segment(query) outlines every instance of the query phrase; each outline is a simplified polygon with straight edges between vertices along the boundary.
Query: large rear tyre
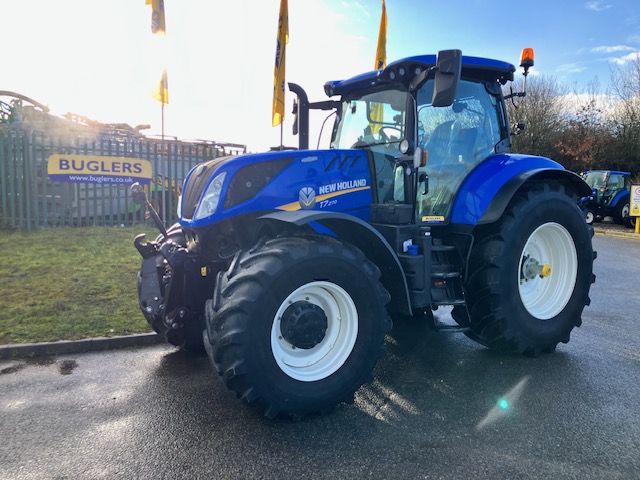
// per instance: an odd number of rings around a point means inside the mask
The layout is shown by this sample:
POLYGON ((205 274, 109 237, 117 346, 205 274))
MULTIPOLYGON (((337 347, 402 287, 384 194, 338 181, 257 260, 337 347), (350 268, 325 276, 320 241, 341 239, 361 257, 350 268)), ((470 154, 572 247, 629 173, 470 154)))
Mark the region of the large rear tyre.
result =
POLYGON ((475 246, 472 250, 465 287, 469 316, 457 306, 454 310, 454 319, 470 328, 469 337, 493 349, 519 352, 534 356, 553 351, 559 342, 567 343, 573 328, 581 325, 581 316, 584 306, 590 303, 589 290, 596 277, 592 273, 594 254, 591 243, 593 229, 585 224, 584 215, 572 197, 560 185, 546 185, 536 187, 516 195, 500 220, 491 226, 479 227, 475 246))
POLYGON ((638 217, 633 216, 635 217, 630 216, 630 203, 626 203, 623 209, 623 225, 627 228, 635 228, 636 224, 636 218, 638 217))
POLYGON ((635 229, 637 218, 638 217, 629 217, 631 216, 624 218, 623 225, 627 228, 631 228, 635 229))
POLYGON ((207 302, 206 317, 205 346, 212 362, 227 387, 269 417, 284 415, 300 418, 310 413, 324 413, 340 403, 353 401, 354 392, 364 383, 372 380, 372 372, 378 358, 384 354, 384 335, 392 326, 385 308, 390 296, 379 282, 380 270, 357 249, 327 236, 309 235, 272 239, 240 254, 227 272, 219 275, 215 297, 207 302))
POLYGON ((624 197, 623 199, 619 200, 616 206, 613 210, 613 218, 615 223, 619 224, 623 224, 625 218, 629 216, 629 207, 630 203, 629 201, 629 197, 624 197))

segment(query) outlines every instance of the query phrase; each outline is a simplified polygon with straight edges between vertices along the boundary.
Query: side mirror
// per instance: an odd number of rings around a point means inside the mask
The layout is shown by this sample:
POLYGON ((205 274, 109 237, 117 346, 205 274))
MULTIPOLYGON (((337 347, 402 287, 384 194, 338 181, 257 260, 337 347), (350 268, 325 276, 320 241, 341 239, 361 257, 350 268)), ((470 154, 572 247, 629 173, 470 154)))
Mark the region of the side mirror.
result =
POLYGON ((433 96, 432 99, 432 105, 436 107, 444 107, 449 106, 454 102, 461 73, 462 54, 461 50, 453 49, 455 50, 444 50, 439 52, 437 57, 433 96))

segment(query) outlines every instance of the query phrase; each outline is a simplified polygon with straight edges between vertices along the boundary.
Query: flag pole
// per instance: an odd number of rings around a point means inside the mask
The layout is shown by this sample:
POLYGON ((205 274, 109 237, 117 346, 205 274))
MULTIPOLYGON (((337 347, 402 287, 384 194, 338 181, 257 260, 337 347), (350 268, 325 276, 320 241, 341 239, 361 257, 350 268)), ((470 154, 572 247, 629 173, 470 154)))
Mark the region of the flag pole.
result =
POLYGON ((163 100, 161 103, 161 146, 163 154, 164 154, 165 144, 164 146, 165 138, 165 122, 164 111, 165 103, 163 100))
POLYGON ((288 40, 289 33, 288 26, 288 0, 280 0, 280 7, 278 21, 278 27, 274 74, 273 102, 272 107, 272 126, 280 125, 280 150, 284 150, 283 135, 283 126, 285 102, 285 69, 286 47, 288 40))

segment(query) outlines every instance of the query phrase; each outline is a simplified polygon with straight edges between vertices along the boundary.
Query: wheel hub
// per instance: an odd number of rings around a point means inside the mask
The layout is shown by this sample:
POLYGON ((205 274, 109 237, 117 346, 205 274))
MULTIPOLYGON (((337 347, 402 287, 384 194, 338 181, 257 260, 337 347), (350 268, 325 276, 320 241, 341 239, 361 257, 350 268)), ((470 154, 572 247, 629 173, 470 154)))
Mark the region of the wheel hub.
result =
POLYGON ((522 263, 521 280, 524 280, 526 282, 533 279, 537 277, 544 278, 549 277, 551 273, 551 266, 547 264, 542 265, 538 260, 534 258, 529 256, 525 256, 522 263))
POLYGON ((290 305, 285 311, 282 316, 280 329, 283 339, 295 347, 303 349, 310 349, 314 347, 324 339, 328 326, 328 320, 322 308, 315 304, 304 301, 298 301, 290 305))

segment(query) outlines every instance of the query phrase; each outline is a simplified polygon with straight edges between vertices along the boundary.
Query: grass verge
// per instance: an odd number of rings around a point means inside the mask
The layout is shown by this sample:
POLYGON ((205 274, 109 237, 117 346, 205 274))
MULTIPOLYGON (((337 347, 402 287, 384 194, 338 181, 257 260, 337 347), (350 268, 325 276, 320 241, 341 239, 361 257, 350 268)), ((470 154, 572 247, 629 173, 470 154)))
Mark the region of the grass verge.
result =
POLYGON ((142 259, 133 245, 133 238, 139 233, 146 233, 148 238, 154 239, 157 233, 149 226, 126 227, 53 228, 35 232, 19 232, 0 230, 0 283, 2 291, 0 295, 0 344, 7 344, 72 340, 92 337, 124 335, 151 331, 137 304, 136 275, 142 259))

